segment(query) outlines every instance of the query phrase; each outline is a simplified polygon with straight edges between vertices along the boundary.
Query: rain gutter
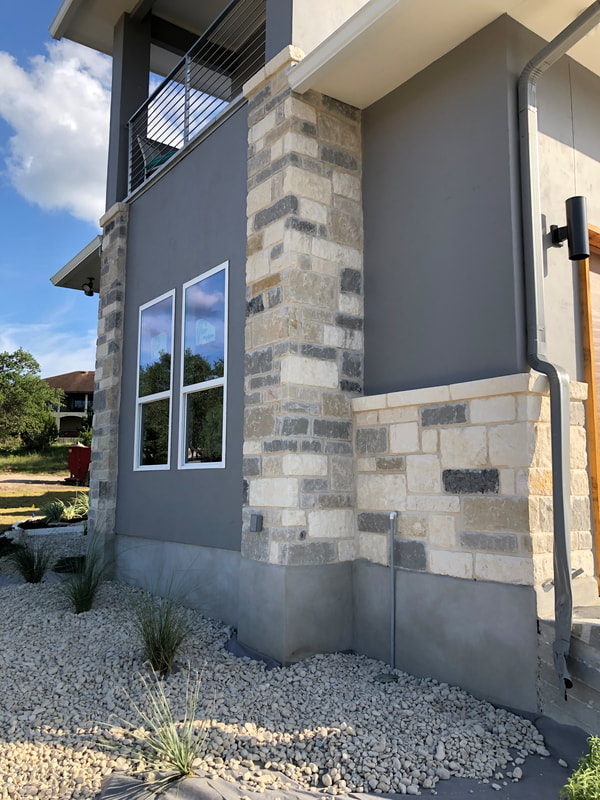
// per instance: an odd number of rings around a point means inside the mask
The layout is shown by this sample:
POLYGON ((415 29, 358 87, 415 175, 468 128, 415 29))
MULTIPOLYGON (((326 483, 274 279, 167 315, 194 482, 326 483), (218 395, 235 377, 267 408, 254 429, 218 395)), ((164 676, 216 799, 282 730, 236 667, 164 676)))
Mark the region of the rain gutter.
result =
POLYGON ((526 66, 520 76, 518 87, 521 175, 521 195, 527 323, 527 359, 532 368, 547 375, 550 388, 553 486, 555 625, 555 638, 553 649, 555 671, 562 687, 571 688, 572 684, 566 662, 570 647, 572 619, 572 596, 570 554, 570 457, 569 448, 570 426, 570 381, 566 369, 548 360, 543 289, 543 250, 538 149, 538 135, 536 85, 540 77, 574 45, 600 22, 600 0, 592 4, 538 53, 526 66))

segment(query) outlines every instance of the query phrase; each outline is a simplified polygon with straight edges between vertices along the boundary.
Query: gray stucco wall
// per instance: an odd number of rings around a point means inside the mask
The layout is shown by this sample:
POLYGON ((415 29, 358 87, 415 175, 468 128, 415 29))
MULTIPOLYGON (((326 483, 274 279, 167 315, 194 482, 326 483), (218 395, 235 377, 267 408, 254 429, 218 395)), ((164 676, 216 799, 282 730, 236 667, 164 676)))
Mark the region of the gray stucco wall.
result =
MULTIPOLYGON (((536 687, 537 651, 535 594, 532 587, 503 584, 485 581, 470 581, 444 576, 398 569, 396 573, 396 667, 416 675, 430 677, 463 687, 473 694, 498 703, 530 711, 536 711, 536 687)), ((353 565, 353 603, 354 625, 353 648, 357 651, 390 663, 390 603, 389 568, 359 559, 353 565)))
MULTIPOLYGON (((505 15, 363 112, 365 256, 365 394, 371 394, 509 374, 526 369, 516 85, 521 69, 543 44, 542 40, 505 15)), ((590 223, 600 225, 600 195, 593 190, 600 182, 600 79, 565 57, 542 78, 538 86, 542 211, 547 232, 551 224, 565 225, 564 199, 582 193, 588 197, 590 223)), ((577 270, 567 259, 566 248, 553 249, 546 238, 545 302, 548 326, 548 353, 576 379, 582 378, 577 270)))
POLYGON ((127 286, 124 327, 123 372, 120 425, 119 470, 116 527, 117 534, 239 550, 241 538, 243 384, 245 292, 247 137, 247 110, 245 105, 131 204, 127 258, 127 286), (179 418, 179 402, 182 284, 225 261, 229 260, 229 318, 226 468, 218 469, 178 470, 176 453, 179 418), (133 472, 133 459, 139 306, 175 287, 176 291, 173 415, 170 470, 133 472))
POLYGON ((372 394, 520 372, 524 367, 524 318, 520 253, 516 252, 511 233, 517 210, 512 185, 517 164, 511 163, 511 147, 518 142, 510 123, 511 88, 506 69, 507 35, 512 22, 503 17, 363 112, 363 191, 365 235, 365 394, 372 394))

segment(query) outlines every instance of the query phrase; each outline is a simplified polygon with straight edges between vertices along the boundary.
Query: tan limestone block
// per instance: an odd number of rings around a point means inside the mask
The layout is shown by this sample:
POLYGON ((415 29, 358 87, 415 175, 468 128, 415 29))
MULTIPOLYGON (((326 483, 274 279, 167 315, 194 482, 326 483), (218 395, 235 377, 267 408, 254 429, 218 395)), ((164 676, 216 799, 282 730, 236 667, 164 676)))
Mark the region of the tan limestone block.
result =
POLYGON ((297 507, 298 503, 298 480, 294 478, 285 477, 287 478, 258 478, 251 481, 249 487, 249 505, 252 507, 275 507, 280 508, 293 507, 297 507))
POLYGON ((339 172, 336 169, 333 173, 333 190, 336 195, 340 195, 356 202, 362 202, 362 195, 361 182, 359 177, 345 173, 339 172))
POLYGON ((357 477, 357 507, 362 510, 375 510, 386 511, 403 510, 406 500, 406 479, 404 475, 394 474, 381 474, 359 473, 357 477))
POLYGON ((455 547, 457 543, 456 538, 456 517, 445 515, 431 515, 429 518, 429 527, 428 542, 434 547, 442 549, 450 549, 455 547))
POLYGON ((577 426, 572 426, 570 430, 570 461, 572 469, 587 469, 587 438, 585 428, 577 426))
POLYGON ((450 396, 452 400, 461 400, 486 397, 523 392, 528 390, 530 383, 530 373, 516 374, 454 384, 449 385, 450 396))
POLYGON ((367 533, 358 533, 358 557, 372 562, 387 565, 389 562, 389 548, 388 539, 385 534, 367 533))
POLYGON ((282 278, 284 293, 290 302, 304 303, 316 306, 331 308, 335 301, 335 281, 332 277, 320 274, 316 274, 310 271, 297 269, 292 269, 285 272, 282 278))
POLYGON ((283 156, 284 150, 284 145, 283 138, 280 138, 271 143, 270 148, 270 155, 271 163, 278 160, 283 156))
POLYGON ((570 425, 585 426, 586 422, 586 412, 585 403, 577 401, 571 401, 570 408, 570 425))
POLYGON ((475 578, 507 584, 528 585, 533 585, 534 579, 533 559, 517 556, 510 556, 480 553, 475 553, 475 578))
POLYGON ((306 513, 304 510, 296 509, 284 509, 281 513, 281 523, 283 526, 298 527, 306 526, 306 513))
POLYGON ((261 347, 267 344, 284 340, 288 338, 290 318, 286 307, 281 305, 270 311, 266 311, 259 315, 254 316, 252 324, 252 341, 254 347, 261 347))
POLYGON ((243 446, 243 455, 256 455, 262 453, 262 442, 258 441, 251 441, 245 440, 243 446))
POLYGON ((288 131, 283 138, 283 148, 286 153, 293 152, 313 158, 318 158, 319 148, 318 142, 314 138, 306 136, 296 132, 288 131))
POLYGON ((280 285, 281 280, 280 275, 274 274, 276 275, 270 275, 256 282, 251 285, 251 293, 253 297, 272 288, 275 288, 280 285))
POLYGON ((517 398, 517 416, 519 420, 538 422, 550 422, 550 402, 549 397, 540 395, 520 394, 517 398))
MULTIPOLYGON (((311 220, 320 224, 327 224, 329 211, 327 206, 326 206, 321 203, 305 198, 300 198, 300 202, 299 206, 300 210, 300 216, 304 219, 311 220)), ((332 266, 327 260, 322 263, 332 266)))
POLYGON ((313 106, 293 95, 286 98, 284 102, 284 114, 286 118, 293 117, 316 124, 317 118, 317 111, 313 106))
POLYGON ((512 496, 516 494, 516 474, 514 469, 501 469, 499 472, 499 491, 501 495, 512 496))
POLYGON ((268 455, 262 457, 262 473, 264 477, 278 477, 282 476, 282 459, 280 455, 268 455))
POLYGON ((480 423, 498 422, 511 421, 516 419, 516 402, 514 396, 510 395, 504 395, 497 397, 493 397, 481 399, 473 399, 470 403, 470 419, 473 424, 480 423))
POLYGON ((440 461, 438 457, 434 455, 410 455, 406 457, 407 487, 409 492, 412 493, 440 494, 442 490, 441 483, 441 474, 440 461))
POLYGON ((364 303, 363 302, 363 298, 357 295, 345 293, 340 293, 338 300, 338 308, 340 312, 355 316, 359 316, 363 314, 364 303))
POLYGON ((391 393, 387 394, 387 407, 416 406, 444 402, 450 399, 448 386, 437 386, 391 393))
POLYGON ((431 495, 408 495, 405 508, 409 511, 441 513, 459 512, 460 508, 460 502, 459 498, 455 496, 431 495))
POLYGON ((379 412, 375 411, 358 412, 354 417, 354 421, 356 425, 362 427, 370 425, 374 425, 378 424, 379 412))
POLYGON ((466 579, 473 579, 473 555, 469 553, 441 550, 430 548, 428 553, 429 569, 431 573, 466 579))
POLYGON ((546 469, 551 468, 552 464, 551 431, 551 426, 546 423, 539 423, 534 426, 535 447, 531 462, 531 466, 546 469))
POLYGON ((337 363, 328 361, 324 361, 292 355, 287 355, 281 359, 281 383, 293 383, 332 389, 338 388, 339 377, 337 363))
POLYGON ((292 165, 288 166, 284 169, 284 194, 292 194, 310 199, 330 206, 332 202, 332 185, 330 179, 292 165))
MULTIPOLYGON (((390 452, 399 454, 408 453, 419 452, 419 434, 417 422, 407 422, 390 425, 390 452)), ((380 420, 383 413, 384 412, 380 412, 380 420)))
POLYGON ((356 269, 362 269, 363 260, 361 251, 324 239, 314 236, 312 246, 312 254, 320 258, 327 259, 342 266, 350 267, 356 269))
POLYGON ((344 418, 348 419, 352 416, 350 400, 344 393, 323 393, 322 398, 323 416, 327 418, 344 418))
POLYGON ((570 394, 571 400, 586 400, 588 396, 588 387, 586 382, 570 381, 570 394))
POLYGON ((271 203, 271 186, 270 181, 266 181, 250 190, 247 195, 247 212, 248 216, 252 216, 258 211, 270 205, 271 203))
POLYGON ((527 486, 530 494, 538 496, 551 496, 553 491, 552 469, 543 469, 533 468, 527 472, 525 470, 523 475, 528 476, 527 486))
POLYGON ((488 436, 489 458, 490 464, 496 467, 526 467, 531 464, 535 445, 535 434, 532 426, 526 422, 518 422, 518 423, 493 426, 488 427, 488 436))
POLYGON ((323 331, 324 344, 345 349, 362 350, 363 336, 362 332, 329 325, 326 325, 323 331))
POLYGON ((251 284, 269 273, 270 267, 269 259, 267 251, 261 251, 248 257, 246 261, 246 283, 251 284))
POLYGON ((544 532, 552 531, 554 527, 553 516, 553 502, 552 497, 539 497, 539 508, 540 530, 544 532))
POLYGON ((264 247, 269 248, 283 240, 286 232, 285 224, 285 220, 276 220, 264 227, 262 231, 263 235, 264 247))
MULTIPOLYGON (((312 270, 315 272, 332 276, 337 279, 339 278, 339 270, 338 265, 327 260, 318 258, 314 256, 311 256, 312 270)), ((314 201, 306 201, 310 203, 314 201)))
POLYGON ((376 458, 357 458, 357 470, 360 472, 376 472, 376 458))
POLYGON ((353 412, 357 412, 371 410, 386 409, 387 394, 383 394, 381 395, 375 395, 363 397, 354 397, 351 401, 353 412))
POLYGON ((317 131, 319 140, 330 143, 336 146, 357 154, 360 156, 361 144, 360 128, 358 124, 350 121, 331 116, 323 111, 319 111, 317 121, 317 131))
POLYGON ((411 514, 404 512, 397 517, 397 536, 401 538, 408 539, 424 538, 427 536, 428 528, 429 515, 421 515, 411 514))
POLYGON ((354 512, 349 509, 334 509, 330 510, 317 510, 308 512, 308 536, 312 539, 329 539, 350 538, 354 536, 354 512))
POLYGON ((425 453, 438 453, 438 431, 435 429, 423 429, 421 432, 421 451, 425 453))
POLYGON ((440 449, 443 468, 473 468, 485 466, 487 462, 487 429, 483 426, 475 427, 445 428, 440 430, 440 449))
POLYGON ((534 585, 539 586, 544 584, 552 580, 554 575, 553 568, 553 558, 552 554, 535 554, 532 556, 533 566, 533 581, 534 585))
POLYGON ((339 541, 338 546, 338 559, 340 562, 345 561, 353 561, 357 558, 358 548, 358 542, 354 539, 344 539, 339 541))
POLYGON ((529 531, 529 507, 527 498, 481 497, 470 497, 465 496, 462 500, 463 520, 465 528, 476 531, 505 532, 525 533, 529 531))
POLYGON ((306 342, 320 345, 324 343, 324 337, 323 324, 309 321, 304 321, 301 328, 302 332, 302 339, 306 342))
MULTIPOLYGON (((283 237, 283 248, 289 259, 289 254, 297 254, 310 255, 312 246, 312 236, 292 228, 286 228, 283 237)), ((284 268, 288 265, 284 263, 282 267, 277 268, 284 268)))
POLYGON ((355 485, 354 459, 350 456, 331 456, 331 487, 333 491, 344 492, 350 492, 354 491, 355 485))
POLYGON ((283 475, 306 476, 326 476, 328 473, 328 458, 326 455, 290 453, 283 455, 282 462, 283 475))
POLYGON ((576 469, 571 471, 571 495, 582 495, 587 496, 590 491, 590 480, 587 471, 582 469, 576 469))
POLYGON ((530 537, 531 551, 534 554, 553 553, 553 534, 549 533, 535 533, 530 537))
MULTIPOLYGON (((276 112, 273 110, 260 120, 253 125, 249 130, 249 142, 256 144, 268 133, 276 126, 276 112)), ((257 147, 257 151, 259 151, 261 147, 257 147)))
POLYGON ((275 434, 275 412, 273 406, 249 406, 245 410, 244 439, 262 439, 275 434))
MULTIPOLYGON (((419 417, 418 409, 415 405, 406 407, 390 408, 392 409, 383 408, 380 412, 379 418, 381 423, 399 423, 417 421, 419 417)), ((385 398, 385 395, 381 396, 385 398)))
POLYGON ((594 576, 594 555, 592 551, 579 550, 573 553, 572 552, 571 565, 573 570, 583 569, 585 575, 594 576))
POLYGON ((280 543, 276 541, 271 541, 269 547, 269 563, 274 564, 278 564, 280 556, 280 543))

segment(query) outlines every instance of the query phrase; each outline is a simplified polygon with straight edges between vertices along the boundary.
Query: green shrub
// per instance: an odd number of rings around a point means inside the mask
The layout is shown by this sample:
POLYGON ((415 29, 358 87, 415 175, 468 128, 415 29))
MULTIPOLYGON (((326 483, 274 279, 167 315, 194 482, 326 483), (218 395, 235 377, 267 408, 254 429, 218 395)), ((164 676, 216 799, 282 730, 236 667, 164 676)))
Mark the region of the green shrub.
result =
POLYGON ((61 521, 64 512, 65 506, 64 502, 57 498, 45 504, 40 509, 40 515, 45 517, 48 523, 57 523, 61 521))
POLYGON ((600 797, 600 738, 593 736, 587 740, 591 751, 579 760, 575 771, 561 791, 559 800, 595 800, 600 797))
POLYGON ((79 443, 85 446, 91 446, 92 440, 92 427, 84 427, 81 431, 78 438, 79 443))
POLYGON ((62 520, 66 521, 70 521, 83 518, 87 516, 89 509, 89 496, 87 492, 78 492, 73 500, 69 503, 65 504, 62 514, 62 520))
POLYGON ((104 578, 105 568, 101 551, 97 545, 92 544, 83 560, 79 562, 78 567, 72 576, 62 584, 63 591, 73 607, 76 614, 83 613, 91 610, 99 588, 104 578))
POLYGON ((24 541, 17 543, 17 547, 15 551, 8 556, 10 560, 24 579, 30 583, 39 583, 51 565, 53 558, 52 549, 49 542, 45 541, 39 542, 35 542, 27 537, 24 541))
POLYGON ((21 433, 21 440, 24 446, 27 451, 43 451, 49 448, 58 438, 58 430, 53 415, 47 412, 31 423, 29 428, 21 433))
POLYGON ((135 605, 135 626, 142 640, 145 656, 150 663, 154 671, 164 678, 172 668, 176 654, 189 631, 189 627, 182 610, 171 597, 162 598, 147 594, 135 605))

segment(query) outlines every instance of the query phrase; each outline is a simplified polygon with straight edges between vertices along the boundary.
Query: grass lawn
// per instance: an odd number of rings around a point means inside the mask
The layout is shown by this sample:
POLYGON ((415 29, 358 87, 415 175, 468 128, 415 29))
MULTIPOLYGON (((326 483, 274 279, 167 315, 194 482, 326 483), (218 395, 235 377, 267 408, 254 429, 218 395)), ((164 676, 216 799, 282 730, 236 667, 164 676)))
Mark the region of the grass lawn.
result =
POLYGON ((68 450, 66 445, 54 444, 46 451, 39 453, 33 453, 22 450, 10 451, 0 449, 0 473, 12 472, 34 474, 63 474, 68 475, 68 450))
POLYGON ((89 492, 87 487, 76 487, 66 485, 53 487, 49 491, 47 486, 32 486, 24 490, 3 490, 0 494, 0 534, 11 528, 14 523, 30 517, 33 510, 38 516, 40 507, 54 499, 58 498, 66 502, 72 501, 78 492, 89 492))

